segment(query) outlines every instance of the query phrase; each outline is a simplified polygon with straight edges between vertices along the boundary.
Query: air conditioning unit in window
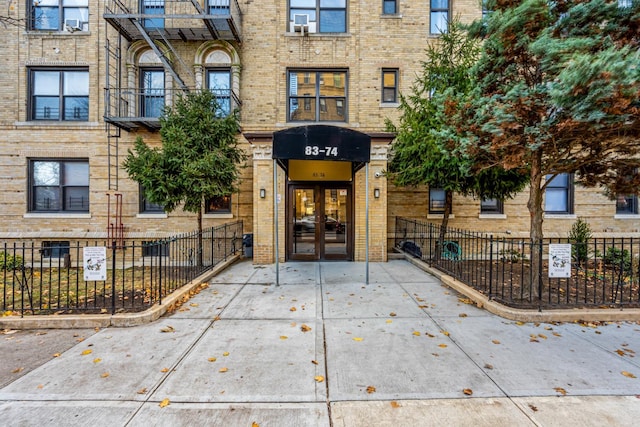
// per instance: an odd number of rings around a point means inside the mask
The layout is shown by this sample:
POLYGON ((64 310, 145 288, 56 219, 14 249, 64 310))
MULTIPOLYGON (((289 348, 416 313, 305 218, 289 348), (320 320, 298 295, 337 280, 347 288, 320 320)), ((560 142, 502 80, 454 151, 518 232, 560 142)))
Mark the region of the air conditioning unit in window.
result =
POLYGON ((65 30, 69 32, 82 31, 82 26, 81 28, 82 23, 77 19, 65 19, 65 30))
POLYGON ((316 23, 309 20, 309 14, 293 14, 293 20, 290 21, 290 32, 299 32, 302 36, 306 33, 316 33, 316 23))

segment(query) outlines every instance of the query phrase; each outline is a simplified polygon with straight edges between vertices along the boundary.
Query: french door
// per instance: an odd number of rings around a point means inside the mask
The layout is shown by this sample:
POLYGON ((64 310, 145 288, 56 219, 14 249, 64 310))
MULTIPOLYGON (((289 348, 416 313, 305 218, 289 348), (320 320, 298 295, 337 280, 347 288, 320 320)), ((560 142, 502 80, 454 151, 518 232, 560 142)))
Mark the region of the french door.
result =
POLYGON ((293 260, 353 260, 353 234, 352 191, 351 183, 341 184, 325 184, 319 185, 294 184, 289 185, 287 201, 287 258, 293 260))

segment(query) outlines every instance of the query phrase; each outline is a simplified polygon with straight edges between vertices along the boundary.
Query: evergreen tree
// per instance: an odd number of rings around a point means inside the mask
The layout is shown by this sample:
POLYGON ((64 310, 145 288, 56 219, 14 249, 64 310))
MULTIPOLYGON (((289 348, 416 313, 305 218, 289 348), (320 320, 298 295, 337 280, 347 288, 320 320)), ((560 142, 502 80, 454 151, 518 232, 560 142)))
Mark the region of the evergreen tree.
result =
POLYGON ((640 57, 640 2, 636 0, 624 7, 616 1, 600 0, 549 1, 545 0, 488 0, 488 7, 492 11, 484 21, 474 25, 472 34, 483 39, 482 55, 473 72, 477 85, 470 99, 449 103, 449 126, 456 127, 464 134, 463 148, 476 162, 475 171, 497 164, 507 169, 525 167, 529 168, 529 200, 527 206, 531 217, 530 235, 534 250, 532 254, 533 277, 539 277, 543 214, 543 194, 550 179, 562 173, 575 173, 576 183, 586 186, 603 186, 611 195, 638 192, 640 180, 637 170, 640 165, 640 57))
POLYGON ((507 171, 499 167, 488 167, 477 173, 470 173, 470 167, 473 163, 467 154, 459 150, 457 131, 446 128, 445 108, 449 99, 466 96, 474 86, 470 71, 478 59, 481 43, 468 37, 457 20, 451 23, 448 32, 442 34, 438 42, 429 45, 426 50, 426 61, 422 62, 422 71, 412 86, 411 93, 400 97, 401 118, 397 127, 387 120, 387 129, 396 133, 396 138, 392 147, 389 172, 394 184, 402 186, 415 186, 423 184, 444 189, 446 195, 441 235, 446 227, 451 213, 453 192, 484 198, 504 199, 512 196, 524 187, 526 175, 523 170, 515 169, 507 171))
MULTIPOLYGON (((221 115, 214 94, 207 90, 185 94, 177 98, 174 107, 166 109, 160 119, 161 147, 150 147, 139 136, 133 150, 129 150, 123 165, 131 179, 141 184, 145 190, 145 195, 149 201, 162 205, 167 212, 171 212, 181 205, 184 211, 196 213, 198 230, 200 235, 202 231, 202 212, 204 200, 218 196, 225 196, 237 191, 240 177, 240 164, 246 159, 246 155, 237 145, 237 135, 240 130, 237 111, 227 116, 221 115)), ((198 261, 202 263, 200 250, 198 261)))

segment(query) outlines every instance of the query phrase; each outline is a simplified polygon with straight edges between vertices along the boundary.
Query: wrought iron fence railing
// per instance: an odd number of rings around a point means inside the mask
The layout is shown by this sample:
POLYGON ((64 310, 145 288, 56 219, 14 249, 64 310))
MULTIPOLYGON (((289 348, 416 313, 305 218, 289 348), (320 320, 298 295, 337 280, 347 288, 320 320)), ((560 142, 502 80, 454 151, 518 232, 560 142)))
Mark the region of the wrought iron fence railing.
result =
POLYGON ((155 304, 161 303, 164 297, 242 250, 243 226, 242 220, 197 232, 185 233, 164 239, 149 241, 126 241, 122 244, 106 241, 51 241, 40 244, 33 242, 0 243, 0 306, 3 313, 21 314, 83 313, 109 313, 142 311, 155 304))
POLYGON ((396 217, 395 247, 456 278, 493 299, 512 307, 541 309, 588 307, 640 307, 640 238, 593 238, 586 242, 573 242, 568 239, 546 239, 536 244, 525 238, 499 238, 483 233, 451 228, 443 229, 440 225, 418 220, 396 217), (536 257, 538 262, 532 264, 532 257, 536 257))

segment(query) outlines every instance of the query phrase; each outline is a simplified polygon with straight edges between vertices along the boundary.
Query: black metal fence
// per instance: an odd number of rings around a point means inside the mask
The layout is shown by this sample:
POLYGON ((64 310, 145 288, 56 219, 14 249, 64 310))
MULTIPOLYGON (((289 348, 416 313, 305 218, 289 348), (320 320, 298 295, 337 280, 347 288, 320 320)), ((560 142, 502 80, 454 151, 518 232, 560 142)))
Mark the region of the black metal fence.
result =
POLYGON ((243 222, 239 221, 195 232, 182 234, 165 239, 150 241, 127 241, 119 245, 114 242, 101 241, 67 242, 44 242, 40 245, 30 242, 3 243, 0 247, 0 295, 2 313, 41 314, 82 312, 87 313, 109 313, 142 311, 157 303, 162 303, 162 298, 242 250, 243 222))
POLYGON ((640 239, 628 238, 594 238, 586 242, 572 242, 568 239, 545 239, 535 246, 529 239, 517 238, 498 238, 482 233, 450 228, 442 229, 441 225, 405 218, 396 218, 395 247, 424 261, 430 265, 456 278, 493 299, 512 307, 541 309, 588 307, 640 307, 640 239), (565 259, 554 258, 558 244, 571 244, 570 250, 565 246, 559 248, 565 250, 565 259), (537 272, 532 267, 532 257, 537 257, 540 268, 537 272), (569 277, 556 277, 564 270, 569 277), (549 275, 550 263, 553 277, 549 275))

